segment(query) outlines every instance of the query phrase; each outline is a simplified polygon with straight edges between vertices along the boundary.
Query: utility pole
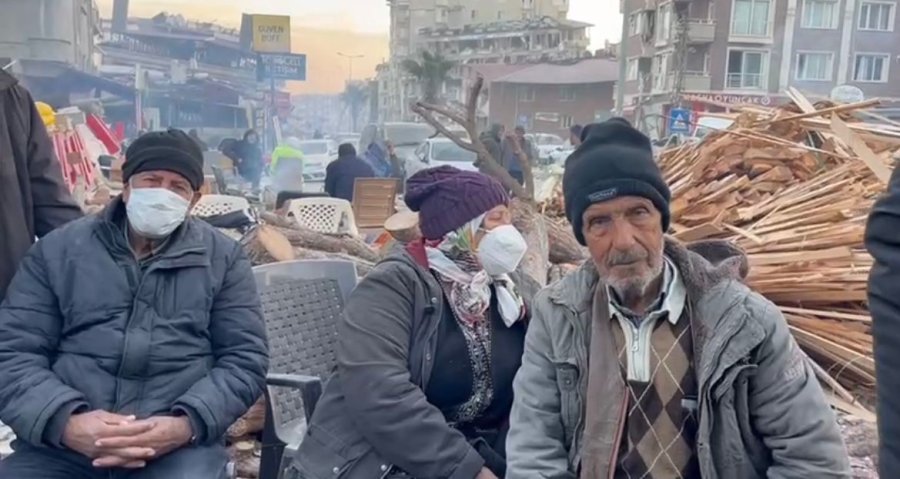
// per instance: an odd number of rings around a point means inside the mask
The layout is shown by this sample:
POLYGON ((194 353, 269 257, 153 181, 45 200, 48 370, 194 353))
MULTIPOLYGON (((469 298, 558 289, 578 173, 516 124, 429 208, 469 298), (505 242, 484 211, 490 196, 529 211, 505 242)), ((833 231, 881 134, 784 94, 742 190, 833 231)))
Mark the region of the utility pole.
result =
POLYGON ((681 9, 676 9, 674 13, 676 15, 674 28, 675 32, 674 49, 672 60, 672 65, 674 69, 672 92, 670 100, 671 107, 683 107, 683 102, 684 80, 688 62, 687 61, 689 52, 688 37, 688 19, 686 13, 681 9))
POLYGON ((624 112, 624 92, 627 75, 627 46, 629 34, 628 28, 629 22, 628 23, 629 12, 626 11, 627 0, 622 0, 620 11, 622 15, 622 32, 620 41, 617 61, 619 62, 619 72, 616 88, 616 115, 622 117, 624 112))

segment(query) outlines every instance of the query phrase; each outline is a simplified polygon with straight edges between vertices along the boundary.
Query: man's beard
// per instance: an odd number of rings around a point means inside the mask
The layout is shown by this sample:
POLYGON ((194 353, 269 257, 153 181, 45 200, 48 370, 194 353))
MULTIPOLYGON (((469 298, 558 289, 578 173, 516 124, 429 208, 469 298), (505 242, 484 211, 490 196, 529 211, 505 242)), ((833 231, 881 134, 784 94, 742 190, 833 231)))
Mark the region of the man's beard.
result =
POLYGON ((607 261, 608 267, 604 280, 623 303, 627 305, 637 303, 649 293, 649 289, 663 272, 662 254, 651 258, 649 253, 644 250, 635 250, 623 252, 613 251, 607 261), (635 262, 636 267, 640 268, 639 272, 619 277, 613 275, 612 270, 619 265, 628 265, 635 262))

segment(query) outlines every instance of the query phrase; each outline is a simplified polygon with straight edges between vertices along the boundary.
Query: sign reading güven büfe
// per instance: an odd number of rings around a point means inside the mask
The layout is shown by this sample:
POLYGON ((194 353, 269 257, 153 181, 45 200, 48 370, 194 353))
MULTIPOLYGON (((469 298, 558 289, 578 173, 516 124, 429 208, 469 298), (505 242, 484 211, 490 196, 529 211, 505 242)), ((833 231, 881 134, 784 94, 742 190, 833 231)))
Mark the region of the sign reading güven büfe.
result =
POLYGON ((246 38, 244 33, 251 32, 252 50, 261 53, 291 53, 291 21, 289 16, 267 15, 251 14, 253 15, 244 15, 242 29, 242 37, 246 38))

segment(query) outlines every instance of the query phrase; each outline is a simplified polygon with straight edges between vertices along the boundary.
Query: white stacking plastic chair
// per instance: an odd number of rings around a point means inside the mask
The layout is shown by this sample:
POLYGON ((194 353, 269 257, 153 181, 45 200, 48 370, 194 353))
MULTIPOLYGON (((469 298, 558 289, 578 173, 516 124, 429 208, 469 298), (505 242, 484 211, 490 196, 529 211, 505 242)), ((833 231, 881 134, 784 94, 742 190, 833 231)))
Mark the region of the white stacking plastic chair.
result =
POLYGON ((288 209, 288 214, 294 218, 300 226, 322 233, 335 234, 346 232, 352 235, 358 235, 358 230, 356 225, 351 203, 343 199, 322 197, 311 197, 291 200, 288 209))
POLYGON ((203 195, 199 201, 192 210, 192 215, 200 217, 208 217, 246 210, 250 208, 250 204, 246 198, 236 196, 212 194, 214 195, 203 195))

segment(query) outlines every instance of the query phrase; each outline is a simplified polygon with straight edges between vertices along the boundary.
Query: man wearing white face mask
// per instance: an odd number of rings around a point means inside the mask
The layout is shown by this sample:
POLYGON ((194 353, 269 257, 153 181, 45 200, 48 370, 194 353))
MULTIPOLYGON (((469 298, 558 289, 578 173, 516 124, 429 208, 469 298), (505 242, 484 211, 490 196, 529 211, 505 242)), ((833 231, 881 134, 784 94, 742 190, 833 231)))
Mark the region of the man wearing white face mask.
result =
POLYGON ((408 180, 405 201, 419 216, 423 239, 396 250, 363 279, 351 295, 338 326, 338 368, 325 387, 288 477, 305 479, 338 478, 343 479, 406 478, 493 479, 505 477, 505 439, 512 399, 512 382, 522 354, 528 313, 527 305, 536 285, 514 273, 527 247, 520 233, 512 226, 507 193, 497 181, 484 175, 445 166, 418 172, 408 180))
POLYGON ((189 210, 199 200, 202 181, 202 152, 189 136, 178 130, 145 134, 129 147, 123 169, 125 191, 98 216, 81 219, 46 236, 29 251, 11 285, 0 313, 0 416, 18 434, 14 454, 0 464, 0 477, 7 479, 107 478, 114 476, 129 479, 224 478, 227 458, 222 439, 226 430, 261 394, 268 363, 264 324, 250 264, 240 245, 201 221, 190 218, 189 210))

